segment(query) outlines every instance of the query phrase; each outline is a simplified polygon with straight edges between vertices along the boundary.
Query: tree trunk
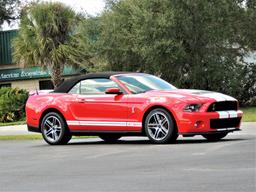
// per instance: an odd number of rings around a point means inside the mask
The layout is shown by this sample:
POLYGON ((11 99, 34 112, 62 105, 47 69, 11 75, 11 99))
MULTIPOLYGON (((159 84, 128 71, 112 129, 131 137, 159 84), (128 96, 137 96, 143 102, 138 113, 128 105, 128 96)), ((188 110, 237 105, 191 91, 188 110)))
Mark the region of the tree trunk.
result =
POLYGON ((52 64, 51 74, 51 78, 55 89, 62 81, 62 75, 63 69, 62 65, 58 64, 52 64))

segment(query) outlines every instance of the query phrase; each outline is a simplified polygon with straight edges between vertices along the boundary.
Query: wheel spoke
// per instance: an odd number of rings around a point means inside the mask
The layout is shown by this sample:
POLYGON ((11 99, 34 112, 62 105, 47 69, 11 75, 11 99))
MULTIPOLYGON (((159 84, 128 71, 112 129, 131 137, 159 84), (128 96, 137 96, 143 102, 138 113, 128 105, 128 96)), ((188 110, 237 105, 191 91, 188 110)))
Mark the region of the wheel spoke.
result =
POLYGON ((167 119, 165 117, 161 122, 162 127, 167 121, 167 119))
POLYGON ((46 120, 45 122, 45 126, 46 125, 50 128, 52 128, 52 123, 48 120, 46 120))
POLYGON ((49 136, 52 132, 52 128, 51 128, 48 130, 47 131, 45 134, 47 136, 49 136))
POLYGON ((55 130, 55 139, 58 139, 59 135, 55 130))
POLYGON ((53 138, 52 136, 53 140, 56 140, 56 132, 54 131, 52 131, 52 134, 53 138))
POLYGON ((158 128, 158 124, 148 124, 148 128, 153 129, 154 129, 158 128))
POLYGON ((55 126, 56 124, 56 118, 54 116, 53 119, 52 125, 55 126))
POLYGON ((159 114, 156 114, 157 123, 160 124, 161 120, 159 116, 159 114))
POLYGON ((164 127, 163 126, 161 130, 164 135, 166 135, 168 133, 168 129, 167 129, 164 127))
POLYGON ((155 123, 152 123, 148 124, 148 126, 158 126, 160 124, 155 123))
POLYGON ((61 129, 61 127, 55 127, 56 132, 57 131, 60 131, 61 129))
POLYGON ((153 115, 154 122, 157 124, 158 124, 158 121, 156 115, 153 115))
POLYGON ((154 136, 157 140, 158 137, 160 132, 160 129, 156 129, 154 136))

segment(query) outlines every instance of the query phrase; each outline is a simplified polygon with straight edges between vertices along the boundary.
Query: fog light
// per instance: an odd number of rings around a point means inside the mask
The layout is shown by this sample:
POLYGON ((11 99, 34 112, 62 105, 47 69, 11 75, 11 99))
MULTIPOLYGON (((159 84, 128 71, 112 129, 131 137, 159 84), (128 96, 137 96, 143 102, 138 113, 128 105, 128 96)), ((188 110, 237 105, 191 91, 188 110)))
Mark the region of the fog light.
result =
POLYGON ((194 125, 195 128, 203 128, 204 126, 204 122, 202 121, 196 121, 194 125))

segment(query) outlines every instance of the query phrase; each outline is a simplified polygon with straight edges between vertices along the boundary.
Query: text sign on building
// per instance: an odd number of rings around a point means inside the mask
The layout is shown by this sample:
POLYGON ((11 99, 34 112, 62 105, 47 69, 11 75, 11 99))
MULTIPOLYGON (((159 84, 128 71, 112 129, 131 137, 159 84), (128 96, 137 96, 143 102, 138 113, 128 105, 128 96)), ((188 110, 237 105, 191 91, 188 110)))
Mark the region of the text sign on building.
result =
MULTIPOLYGON (((48 70, 43 70, 39 67, 29 67, 31 68, 27 68, 21 69, 20 68, 14 69, 10 69, 0 70, 0 81, 5 81, 22 80, 34 79, 43 78, 49 78, 50 76, 50 74, 48 70)), ((75 70, 74 68, 70 67, 65 67, 64 70, 63 75, 65 76, 70 75, 74 75, 79 74, 81 69, 79 70, 75 70)))

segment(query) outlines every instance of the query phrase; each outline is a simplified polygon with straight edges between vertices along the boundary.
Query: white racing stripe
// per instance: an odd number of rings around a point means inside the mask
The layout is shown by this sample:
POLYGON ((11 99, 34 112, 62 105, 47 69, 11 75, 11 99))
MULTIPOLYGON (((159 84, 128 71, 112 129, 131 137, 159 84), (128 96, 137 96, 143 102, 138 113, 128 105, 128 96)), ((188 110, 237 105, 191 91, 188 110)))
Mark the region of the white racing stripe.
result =
POLYGON ((80 125, 79 121, 67 121, 67 124, 70 125, 80 125))
POLYGON ((229 114, 229 118, 234 118, 238 117, 238 115, 237 111, 227 111, 229 114))
POLYGON ((90 126, 113 126, 130 127, 142 127, 142 123, 140 122, 117 122, 101 121, 67 121, 67 124, 70 125, 90 126))
POLYGON ((229 118, 229 113, 226 111, 216 111, 219 115, 219 117, 220 119, 229 118))
POLYGON ((232 110, 228 111, 215 111, 219 114, 219 118, 221 119, 228 118, 232 118, 241 117, 243 113, 243 112, 239 110, 237 111, 232 110))
POLYGON ((217 101, 217 102, 224 101, 236 101, 236 99, 230 96, 219 93, 211 92, 208 93, 199 95, 201 96, 211 98, 217 101))
POLYGON ((98 126, 126 126, 126 123, 124 122, 105 122, 89 121, 79 121, 80 126, 81 125, 85 125, 98 126))
POLYGON ((127 126, 130 127, 142 127, 142 123, 140 122, 126 122, 127 126))
POLYGON ((199 95, 200 97, 204 97, 211 98, 218 102, 223 101, 236 101, 236 99, 232 97, 221 93, 209 91, 202 90, 188 89, 184 89, 184 91, 195 95, 199 95))
POLYGON ((216 93, 208 93, 206 94, 201 95, 207 97, 208 97, 213 99, 217 101, 217 102, 222 101, 226 101, 225 97, 222 96, 222 94, 216 93))
POLYGON ((220 94, 227 100, 225 101, 236 101, 236 99, 230 96, 224 94, 220 94))

